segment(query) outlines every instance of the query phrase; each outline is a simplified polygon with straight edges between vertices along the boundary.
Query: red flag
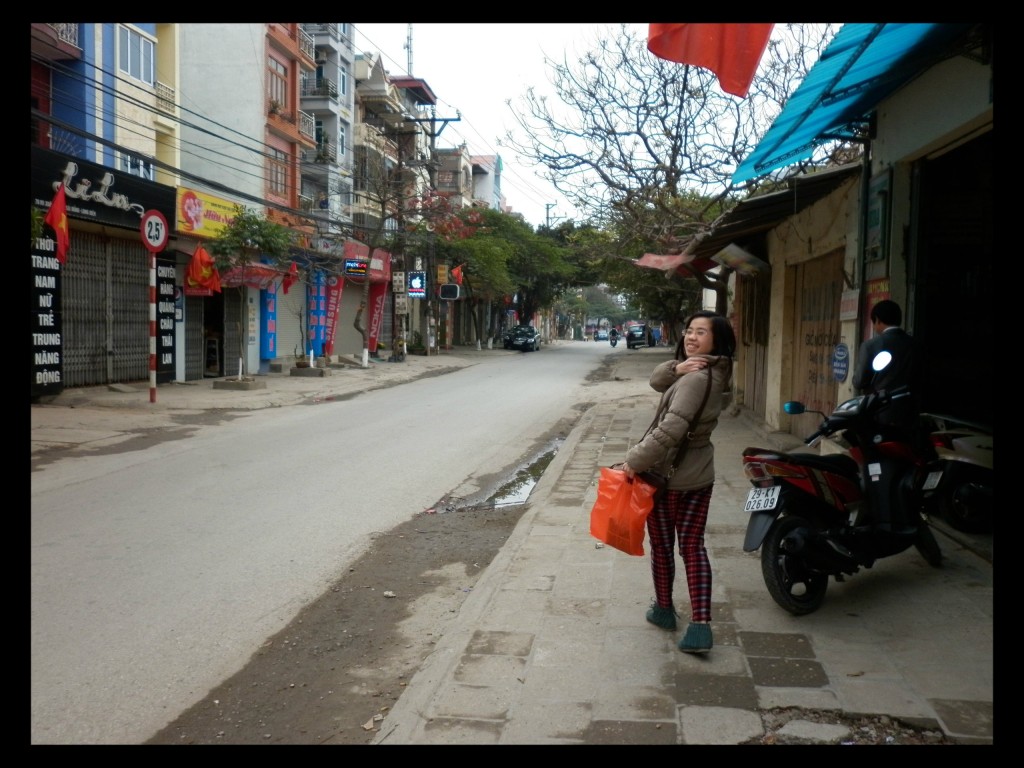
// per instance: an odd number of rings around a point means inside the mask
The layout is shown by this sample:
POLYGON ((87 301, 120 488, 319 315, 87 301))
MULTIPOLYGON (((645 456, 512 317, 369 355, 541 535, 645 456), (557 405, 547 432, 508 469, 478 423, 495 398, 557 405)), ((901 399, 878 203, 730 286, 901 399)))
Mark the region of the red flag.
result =
POLYGON ((451 269, 451 275, 454 280, 456 284, 461 285, 463 281, 462 268, 462 264, 451 269))
POLYGON ((298 279, 298 273, 297 264, 292 260, 288 275, 282 279, 282 285, 283 293, 287 294, 290 288, 298 279))
POLYGON ((186 287, 204 287, 217 292, 221 292, 220 276, 213 259, 200 244, 196 249, 189 266, 186 277, 186 287))
POLYGON ((662 59, 709 69, 716 74, 723 91, 742 98, 746 96, 773 29, 773 23, 700 23, 678 24, 653 23, 649 25, 648 50, 662 59))
POLYGON ((64 264, 66 260, 66 255, 69 249, 69 233, 66 209, 65 187, 62 181, 52 201, 49 211, 43 221, 55 231, 57 246, 57 258, 59 263, 64 264))

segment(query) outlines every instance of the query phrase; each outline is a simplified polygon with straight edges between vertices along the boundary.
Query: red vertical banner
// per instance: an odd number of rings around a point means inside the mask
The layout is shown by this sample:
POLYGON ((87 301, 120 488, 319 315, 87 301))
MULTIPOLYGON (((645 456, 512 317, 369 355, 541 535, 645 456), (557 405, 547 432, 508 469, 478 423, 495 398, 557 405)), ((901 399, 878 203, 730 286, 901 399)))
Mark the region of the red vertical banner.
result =
POLYGON ((326 302, 324 355, 333 355, 334 344, 336 333, 336 325, 340 300, 344 284, 344 277, 331 275, 326 278, 326 302))
POLYGON ((369 297, 369 330, 368 349, 376 350, 377 342, 382 328, 386 295, 389 284, 386 280, 370 284, 369 297))

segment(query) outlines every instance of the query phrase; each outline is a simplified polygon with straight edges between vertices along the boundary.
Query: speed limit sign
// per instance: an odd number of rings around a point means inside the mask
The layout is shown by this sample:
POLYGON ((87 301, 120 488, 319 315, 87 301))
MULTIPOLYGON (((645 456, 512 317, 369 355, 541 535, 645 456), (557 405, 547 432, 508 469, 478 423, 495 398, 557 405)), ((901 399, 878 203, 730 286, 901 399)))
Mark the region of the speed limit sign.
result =
POLYGON ((142 216, 140 228, 143 244, 150 251, 154 253, 160 252, 166 247, 169 236, 169 230, 166 218, 160 211, 151 209, 145 212, 142 216))

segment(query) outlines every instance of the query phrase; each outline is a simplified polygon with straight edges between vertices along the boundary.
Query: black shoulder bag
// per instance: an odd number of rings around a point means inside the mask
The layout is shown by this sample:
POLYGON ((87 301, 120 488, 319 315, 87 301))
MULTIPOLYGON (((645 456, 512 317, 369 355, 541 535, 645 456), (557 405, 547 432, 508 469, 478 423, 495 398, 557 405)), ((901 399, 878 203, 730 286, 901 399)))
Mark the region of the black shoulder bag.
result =
MULTIPOLYGON (((679 444, 674 458, 670 466, 669 473, 665 475, 650 470, 636 473, 637 477, 657 489, 657 495, 662 494, 667 487, 668 480, 682 461, 689 443, 693 436, 693 432, 689 431, 683 438, 679 444)), ((713 379, 712 366, 707 367, 708 378, 707 385, 702 401, 691 421, 691 428, 697 425, 708 400, 713 379)), ((670 398, 666 392, 651 424, 645 432, 644 437, 652 431, 659 422, 670 398)))

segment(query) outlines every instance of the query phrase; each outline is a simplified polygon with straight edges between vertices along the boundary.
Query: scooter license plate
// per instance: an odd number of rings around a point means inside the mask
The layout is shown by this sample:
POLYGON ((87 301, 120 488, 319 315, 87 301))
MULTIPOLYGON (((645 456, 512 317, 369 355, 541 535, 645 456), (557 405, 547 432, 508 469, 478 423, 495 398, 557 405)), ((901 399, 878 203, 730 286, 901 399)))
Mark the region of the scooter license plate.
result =
POLYGON ((926 491, 937 488, 941 479, 943 473, 942 470, 930 471, 922 487, 922 489, 926 491))
POLYGON ((776 507, 781 491, 781 486, 777 485, 766 488, 753 488, 748 493, 744 508, 744 512, 750 512, 771 510, 776 507))

